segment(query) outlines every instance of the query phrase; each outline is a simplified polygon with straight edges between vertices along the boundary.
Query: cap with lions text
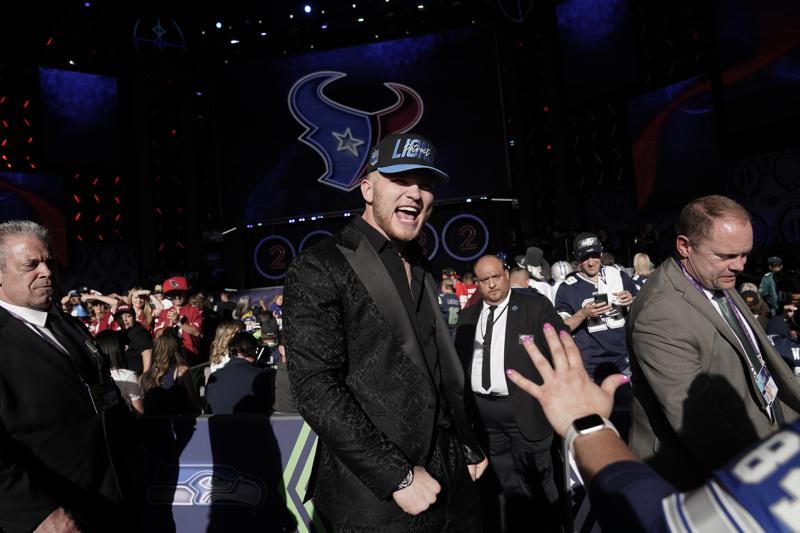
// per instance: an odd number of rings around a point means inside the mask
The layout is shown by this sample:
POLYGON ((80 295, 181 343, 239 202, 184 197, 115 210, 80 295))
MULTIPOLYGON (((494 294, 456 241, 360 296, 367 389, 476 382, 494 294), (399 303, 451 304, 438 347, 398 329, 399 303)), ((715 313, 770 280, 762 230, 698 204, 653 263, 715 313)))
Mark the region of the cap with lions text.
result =
POLYGON ((378 171, 383 174, 394 174, 414 170, 428 170, 439 181, 446 182, 450 179, 447 174, 436 166, 436 149, 430 141, 419 135, 411 133, 404 134, 390 134, 380 141, 371 151, 367 168, 367 172, 378 171))

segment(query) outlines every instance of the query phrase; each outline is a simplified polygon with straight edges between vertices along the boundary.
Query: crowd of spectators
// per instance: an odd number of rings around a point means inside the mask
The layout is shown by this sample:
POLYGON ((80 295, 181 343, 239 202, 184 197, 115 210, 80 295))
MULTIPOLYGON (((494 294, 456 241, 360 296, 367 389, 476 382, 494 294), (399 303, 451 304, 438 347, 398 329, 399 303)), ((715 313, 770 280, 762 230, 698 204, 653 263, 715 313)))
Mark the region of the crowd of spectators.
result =
POLYGON ((103 294, 84 285, 68 291, 60 300, 62 310, 82 321, 101 349, 110 359, 112 376, 131 410, 140 416, 215 413, 296 413, 285 375, 286 361, 282 345, 282 315, 283 295, 279 293, 268 301, 251 302, 247 295, 235 300, 235 291, 226 291, 213 295, 200 291, 190 292, 186 277, 174 276, 150 289, 135 286, 124 294, 103 294), (218 398, 225 397, 226 401, 212 409, 207 400, 210 388, 218 398), (238 371, 226 370, 224 380, 219 373, 233 362, 238 371))

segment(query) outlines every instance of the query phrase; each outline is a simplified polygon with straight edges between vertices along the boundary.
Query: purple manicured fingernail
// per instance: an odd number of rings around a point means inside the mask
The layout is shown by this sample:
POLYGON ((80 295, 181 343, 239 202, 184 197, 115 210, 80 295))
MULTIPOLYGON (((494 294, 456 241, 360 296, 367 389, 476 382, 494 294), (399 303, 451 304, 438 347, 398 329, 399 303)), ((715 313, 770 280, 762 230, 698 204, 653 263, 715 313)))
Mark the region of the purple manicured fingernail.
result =
POLYGON ((570 335, 570 333, 565 330, 562 330, 558 333, 563 337, 569 337, 570 335))
POLYGON ((554 330, 553 326, 549 323, 545 323, 543 327, 543 330, 546 331, 550 331, 554 330))
POLYGON ((510 376, 514 374, 514 370, 510 369, 506 369, 506 374, 510 376))
POLYGON ((624 375, 619 379, 619 383, 622 384, 626 384, 630 382, 630 376, 624 375))

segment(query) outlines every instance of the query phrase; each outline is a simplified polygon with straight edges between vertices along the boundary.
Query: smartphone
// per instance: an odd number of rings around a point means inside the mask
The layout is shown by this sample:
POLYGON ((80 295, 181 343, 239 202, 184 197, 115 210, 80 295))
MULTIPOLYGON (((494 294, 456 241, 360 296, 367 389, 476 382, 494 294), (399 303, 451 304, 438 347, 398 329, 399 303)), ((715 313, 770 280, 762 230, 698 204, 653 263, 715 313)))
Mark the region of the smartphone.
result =
POLYGON ((606 293, 595 293, 593 294, 594 298, 594 302, 597 304, 608 304, 608 294, 606 293))

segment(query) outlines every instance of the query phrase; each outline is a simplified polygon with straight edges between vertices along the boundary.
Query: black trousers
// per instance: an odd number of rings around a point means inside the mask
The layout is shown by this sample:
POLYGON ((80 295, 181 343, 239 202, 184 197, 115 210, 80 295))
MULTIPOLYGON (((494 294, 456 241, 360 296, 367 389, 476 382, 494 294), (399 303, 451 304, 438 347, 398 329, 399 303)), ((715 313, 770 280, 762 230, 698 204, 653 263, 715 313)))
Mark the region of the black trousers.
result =
MULTIPOLYGON (((559 493, 553 477, 553 463, 551 453, 552 435, 538 441, 527 440, 521 433, 514 417, 510 400, 506 397, 489 399, 475 394, 475 401, 481 418, 489 448, 490 468, 495 476, 504 499, 504 512, 496 513, 486 512, 487 517, 498 513, 497 522, 503 515, 505 526, 491 523, 491 517, 486 525, 486 531, 560 531, 563 513, 559 501, 559 493)), ((496 505, 497 493, 492 491, 491 477, 482 484, 481 496, 486 510, 496 505)))
POLYGON ((441 489, 434 504, 421 514, 415 516, 405 515, 399 520, 381 527, 356 527, 343 524, 332 524, 333 530, 338 533, 370 533, 374 532, 387 533, 478 533, 482 531, 480 508, 477 489, 468 472, 462 444, 449 430, 438 430, 436 438, 436 445, 430 459, 425 467, 429 474, 439 482, 441 489))

